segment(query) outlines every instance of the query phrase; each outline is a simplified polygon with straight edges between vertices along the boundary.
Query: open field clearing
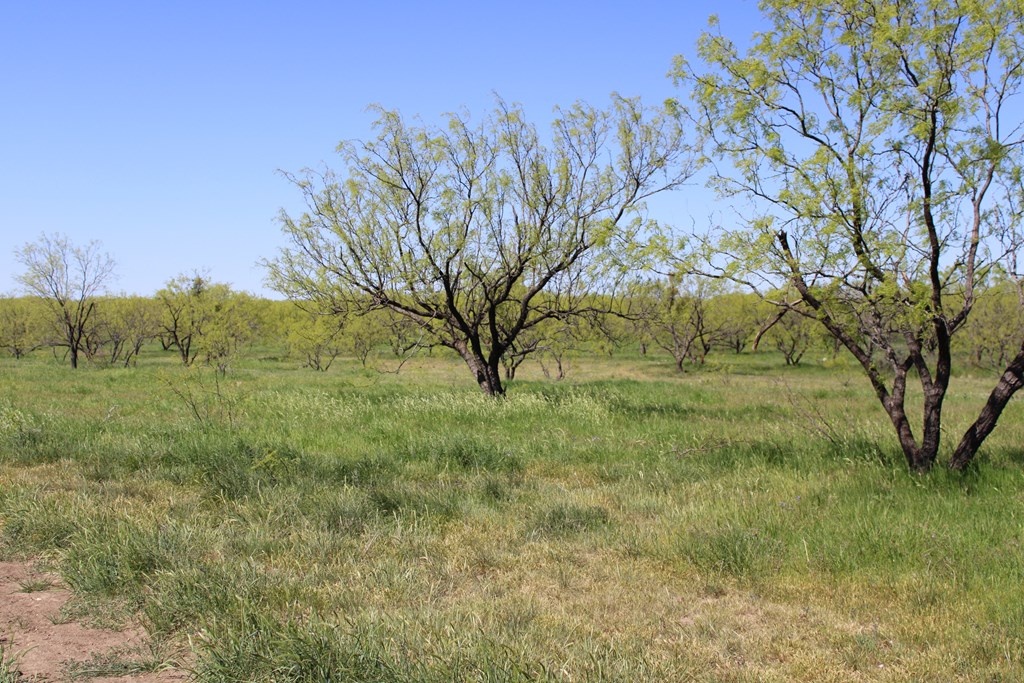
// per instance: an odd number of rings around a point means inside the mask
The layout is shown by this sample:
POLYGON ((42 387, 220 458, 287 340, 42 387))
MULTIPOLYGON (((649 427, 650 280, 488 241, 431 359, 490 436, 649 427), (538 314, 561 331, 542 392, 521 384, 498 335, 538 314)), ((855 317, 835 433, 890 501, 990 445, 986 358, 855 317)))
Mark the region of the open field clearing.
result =
MULTIPOLYGON (((526 364, 503 400, 482 396, 459 361, 422 356, 391 376, 341 360, 326 374, 270 359, 243 361, 218 380, 210 369, 183 370, 153 349, 138 369, 69 369, 41 357, 0 362, 0 562, 36 562, 74 591, 60 618, 106 629, 141 627, 162 665, 186 669, 201 681, 1017 681, 1024 677, 1024 406, 1014 399, 970 472, 910 475, 886 417, 857 369, 811 365, 785 369, 775 354, 718 355, 710 367, 680 375, 667 357, 575 358, 568 379, 554 383, 526 364)), ((955 376, 948 401, 944 458, 986 397, 993 377, 955 376)), ((0 673, 17 668, 17 644, 4 652, 0 673)), ((64 675, 86 681, 90 674, 71 666, 64 675)))

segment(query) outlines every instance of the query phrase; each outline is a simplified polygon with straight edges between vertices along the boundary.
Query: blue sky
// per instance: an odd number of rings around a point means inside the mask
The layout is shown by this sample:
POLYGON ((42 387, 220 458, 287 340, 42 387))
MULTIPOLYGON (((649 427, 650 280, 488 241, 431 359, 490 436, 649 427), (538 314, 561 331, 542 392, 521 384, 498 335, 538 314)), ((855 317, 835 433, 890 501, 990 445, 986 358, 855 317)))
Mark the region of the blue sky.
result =
MULTIPOLYGON (((61 232, 80 245, 98 239, 118 263, 116 290, 150 295, 176 274, 205 269, 213 279, 268 296, 257 260, 274 256, 283 242, 275 217, 280 209, 298 210, 300 195, 275 171, 338 163, 333 151, 340 140, 369 137, 373 118, 366 108, 372 102, 432 121, 445 111, 483 112, 493 104, 493 93, 522 104, 535 122, 549 121, 553 107, 580 99, 603 106, 612 90, 654 103, 680 94, 666 76, 674 54, 690 54, 709 13, 718 12, 727 35, 748 36, 758 15, 753 0, 731 0, 712 5, 686 2, 432 2, 354 3, 299 0, 292 2, 5 2, 0 10, 0 293, 17 291, 14 250, 43 233, 61 232)), ((689 214, 707 212, 704 193, 683 191, 655 218, 689 223, 689 214)))

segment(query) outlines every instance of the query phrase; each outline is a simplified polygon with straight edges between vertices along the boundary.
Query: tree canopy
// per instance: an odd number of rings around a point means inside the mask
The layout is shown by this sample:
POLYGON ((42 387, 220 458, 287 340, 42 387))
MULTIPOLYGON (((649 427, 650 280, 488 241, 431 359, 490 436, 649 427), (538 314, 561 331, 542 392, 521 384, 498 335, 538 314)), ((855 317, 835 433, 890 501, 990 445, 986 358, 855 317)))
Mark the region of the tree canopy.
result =
POLYGON ((580 314, 595 291, 607 291, 621 262, 625 234, 642 229, 644 199, 678 185, 690 174, 678 122, 664 113, 644 108, 638 101, 616 97, 607 112, 582 104, 558 111, 549 143, 545 143, 519 107, 500 102, 478 125, 461 115, 448 115, 444 128, 409 123, 397 112, 378 110, 377 137, 366 143, 350 142, 338 146, 345 171, 310 171, 288 176, 304 196, 308 210, 299 217, 281 214, 281 226, 291 245, 268 264, 271 286, 324 312, 364 312, 385 307, 417 323, 425 342, 451 348, 464 359, 484 393, 502 394, 501 361, 520 334, 550 320, 580 314))
POLYGON ((37 241, 26 243, 14 256, 26 269, 17 279, 29 294, 37 296, 45 301, 60 332, 60 341, 54 344, 66 347, 72 368, 78 368, 79 355, 83 352, 89 322, 95 310, 95 300, 114 277, 115 262, 109 255, 101 251, 101 243, 94 241, 83 247, 74 245, 65 235, 43 235, 37 241))
MULTIPOLYGON (((939 450, 942 408, 952 370, 951 337, 963 328, 975 304, 976 291, 998 266, 1013 270, 1021 247, 1022 111, 1018 101, 1024 72, 1024 6, 1018 1, 873 0, 762 0, 760 7, 768 25, 744 50, 720 32, 714 18, 699 44, 699 59, 692 63, 678 57, 673 74, 690 90, 689 120, 697 126, 713 165, 712 184, 726 197, 749 200, 749 210, 736 227, 724 226, 705 255, 712 271, 764 291, 778 291, 781 283, 789 282, 798 296, 778 303, 817 320, 858 360, 893 424, 910 467, 924 471, 933 465, 939 450), (908 377, 918 377, 924 401, 919 429, 913 426, 907 407, 908 377)), ((956 468, 968 463, 1022 380, 1024 344, 951 459, 956 468)))

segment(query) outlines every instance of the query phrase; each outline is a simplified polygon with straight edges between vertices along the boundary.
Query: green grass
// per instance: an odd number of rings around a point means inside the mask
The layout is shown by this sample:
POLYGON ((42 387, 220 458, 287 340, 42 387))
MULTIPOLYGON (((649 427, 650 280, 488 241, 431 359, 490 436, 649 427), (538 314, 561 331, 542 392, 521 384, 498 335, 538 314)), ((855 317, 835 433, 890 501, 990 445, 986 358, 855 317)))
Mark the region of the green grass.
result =
POLYGON ((167 655, 151 647, 136 647, 119 648, 100 654, 94 653, 88 660, 67 662, 64 667, 65 678, 70 681, 89 680, 99 677, 123 677, 163 671, 171 667, 167 655))
POLYGON ((19 654, 13 651, 10 643, 0 639, 0 683, 20 683, 25 680, 18 666, 19 654))
MULTIPOLYGON (((446 358, 422 358, 394 377, 340 362, 324 375, 270 360, 241 362, 213 392, 196 391, 200 417, 170 387, 210 387, 208 376, 182 373, 163 357, 144 357, 138 369, 67 369, 40 359, 0 364, 0 556, 45 558, 75 591, 79 613, 140 620, 158 644, 195 650, 186 657, 199 681, 788 681, 1019 680, 1024 678, 1024 495, 1024 405, 1014 400, 971 473, 910 475, 867 382, 846 366, 782 368, 779 357, 725 354, 709 369, 679 375, 665 358, 575 359, 571 379, 555 384, 527 365, 502 401, 481 397, 462 366, 446 358)), ((957 376, 948 404, 946 449, 983 401, 993 378, 957 376)))
POLYGON ((56 587, 56 583, 52 579, 46 578, 39 578, 37 579, 27 579, 19 582, 18 585, 21 593, 44 592, 56 587))

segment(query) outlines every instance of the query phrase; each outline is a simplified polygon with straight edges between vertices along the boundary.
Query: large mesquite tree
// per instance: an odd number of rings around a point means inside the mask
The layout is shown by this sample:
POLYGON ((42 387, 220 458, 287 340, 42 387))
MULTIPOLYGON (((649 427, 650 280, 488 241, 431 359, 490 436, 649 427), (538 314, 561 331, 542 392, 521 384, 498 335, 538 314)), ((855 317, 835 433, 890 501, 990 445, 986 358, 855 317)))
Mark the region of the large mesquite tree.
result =
MULTIPOLYGON (((723 230, 713 250, 718 272, 768 292, 789 281, 798 299, 778 302, 816 320, 858 360, 894 427, 909 466, 918 472, 930 469, 939 454, 943 408, 953 365, 951 338, 964 328, 984 279, 999 268, 1021 281, 1015 262, 1021 252, 1022 134, 1024 111, 1019 98, 1024 71, 1024 5, 1016 0, 762 0, 760 6, 768 27, 742 50, 713 25, 699 43, 700 59, 690 63, 678 58, 674 75, 691 89, 690 118, 704 135, 709 158, 717 160, 712 181, 724 195, 749 200, 745 226, 723 230), (908 383, 916 377, 923 397, 919 423, 907 403, 908 383)), ((1011 358, 979 417, 962 438, 950 461, 953 468, 966 466, 1023 380, 1024 339, 1019 339, 1017 357, 1011 358)))
POLYGON ((590 305, 595 291, 606 291, 622 237, 642 226, 643 199, 681 183, 689 173, 678 125, 673 117, 645 109, 635 100, 616 98, 608 112, 580 104, 559 112, 547 144, 518 107, 501 104, 477 126, 462 116, 450 115, 444 128, 408 124, 398 113, 380 110, 376 138, 366 143, 344 143, 338 148, 346 169, 340 173, 327 170, 288 176, 304 195, 308 210, 297 218, 283 213, 280 221, 291 246, 268 264, 271 285, 321 312, 357 313, 386 308, 415 322, 426 342, 452 348, 466 363, 482 390, 489 395, 502 395, 501 361, 522 334, 549 320, 571 317, 590 305))

